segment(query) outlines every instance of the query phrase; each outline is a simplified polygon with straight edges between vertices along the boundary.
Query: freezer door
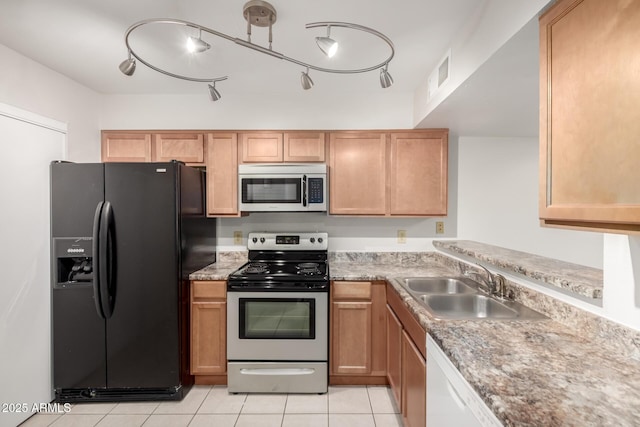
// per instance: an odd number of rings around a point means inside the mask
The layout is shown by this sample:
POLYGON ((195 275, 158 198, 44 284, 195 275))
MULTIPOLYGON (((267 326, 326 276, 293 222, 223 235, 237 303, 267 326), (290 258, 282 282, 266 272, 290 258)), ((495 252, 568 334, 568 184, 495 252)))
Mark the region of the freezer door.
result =
MULTIPOLYGON (((66 274, 61 273, 72 259, 64 255, 52 247, 52 278, 53 384, 54 389, 81 388, 103 388, 106 384, 105 322, 96 312, 92 282, 68 282, 66 274)), ((102 164, 55 163, 51 163, 51 221, 52 241, 59 240, 73 241, 73 238, 91 239, 96 206, 104 199, 104 169, 102 164)))
POLYGON ((112 290, 115 294, 112 316, 107 321, 107 387, 112 388, 167 388, 180 385, 180 370, 181 304, 186 305, 186 292, 184 296, 179 278, 179 247, 180 243, 178 225, 177 164, 173 163, 107 163, 105 167, 105 201, 111 202, 115 232, 114 240, 116 268, 112 290))

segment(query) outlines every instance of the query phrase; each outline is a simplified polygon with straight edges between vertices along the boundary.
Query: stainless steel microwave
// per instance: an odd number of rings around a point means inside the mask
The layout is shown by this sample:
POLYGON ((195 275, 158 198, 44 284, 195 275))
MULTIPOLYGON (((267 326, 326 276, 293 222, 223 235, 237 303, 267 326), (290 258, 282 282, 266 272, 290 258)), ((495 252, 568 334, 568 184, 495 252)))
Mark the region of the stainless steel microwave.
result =
POLYGON ((245 164, 239 165, 239 203, 241 211, 250 212, 321 212, 327 210, 327 170, 325 164, 284 164, 245 164))

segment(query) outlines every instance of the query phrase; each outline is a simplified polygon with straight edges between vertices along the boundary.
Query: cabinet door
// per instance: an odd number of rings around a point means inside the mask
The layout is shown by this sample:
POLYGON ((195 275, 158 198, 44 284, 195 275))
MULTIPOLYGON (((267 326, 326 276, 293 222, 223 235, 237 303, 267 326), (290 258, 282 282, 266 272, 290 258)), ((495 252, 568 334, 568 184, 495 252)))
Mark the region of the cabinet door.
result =
POLYGON ((151 133, 131 133, 109 132, 102 132, 102 142, 101 153, 103 162, 152 162, 152 157, 151 133))
POLYGON ((325 134, 322 132, 284 132, 284 162, 325 162, 325 134))
POLYGON ((422 355, 405 331, 402 331, 402 411, 404 424, 409 427, 424 427, 426 424, 426 362, 422 355))
POLYGON ((207 212, 208 216, 238 216, 238 152, 237 137, 235 133, 211 133, 207 135, 207 156, 206 161, 207 183, 207 212))
POLYGON ((331 290, 331 347, 330 368, 331 374, 371 374, 372 346, 371 331, 372 305, 371 301, 372 293, 372 282, 359 282, 337 281, 332 283, 331 290))
POLYGON ((540 218, 548 224, 603 229, 640 231, 640 169, 637 164, 640 157, 640 121, 638 115, 640 104, 637 87, 640 59, 637 48, 640 37, 640 1, 625 2, 592 0, 559 0, 540 20, 540 218))
POLYGON ((386 187, 387 167, 386 162, 387 140, 385 133, 341 133, 330 134, 329 160, 330 164, 330 214, 359 215, 384 215, 386 211, 386 187))
POLYGON ((446 130, 421 133, 391 133, 390 168, 390 215, 432 215, 443 216, 447 215, 447 206, 448 134, 446 130))
POLYGON ((195 375, 201 375, 222 374, 226 373, 226 281, 193 281, 191 285, 191 373, 195 375))
POLYGON ((154 144, 153 161, 162 162, 167 162, 172 160, 176 160, 191 164, 203 164, 205 160, 204 138, 202 133, 169 133, 165 134, 154 134, 153 137, 154 144))
POLYGON ((364 301, 356 302, 345 302, 340 301, 332 303, 332 335, 331 370, 332 374, 369 374, 371 370, 371 302, 364 301))
POLYGON ((203 302, 192 304, 192 355, 191 374, 220 374, 226 372, 226 346, 222 343, 226 343, 226 303, 222 302, 203 302))
POLYGON ((398 408, 401 408, 401 381, 402 375, 401 371, 402 361, 402 325, 400 321, 396 316, 391 308, 387 304, 386 308, 387 316, 387 377, 389 383, 398 408))
POLYGON ((256 132, 256 133, 240 133, 241 143, 241 163, 260 162, 283 162, 283 137, 282 133, 269 132, 263 133, 256 132))

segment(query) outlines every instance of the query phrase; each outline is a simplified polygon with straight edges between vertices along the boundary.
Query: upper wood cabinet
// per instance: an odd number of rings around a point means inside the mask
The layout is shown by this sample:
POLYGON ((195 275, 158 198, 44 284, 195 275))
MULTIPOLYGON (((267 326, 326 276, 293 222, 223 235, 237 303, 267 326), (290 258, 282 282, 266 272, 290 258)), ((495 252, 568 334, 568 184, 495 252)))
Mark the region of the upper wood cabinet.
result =
POLYGON ((241 163, 264 162, 268 163, 287 162, 323 162, 325 159, 325 134, 322 132, 301 132, 248 132, 240 133, 240 157, 241 163))
POLYGON ((432 132, 391 133, 390 152, 390 178, 389 211, 391 215, 433 215, 445 216, 447 212, 447 205, 448 143, 447 132, 439 131, 432 132))
POLYGON ((207 212, 208 216, 239 216, 238 203, 238 150, 237 135, 234 133, 209 133, 207 136, 207 156, 206 160, 207 184, 207 212))
POLYGON ((167 162, 173 160, 177 160, 189 164, 204 164, 205 160, 205 150, 204 137, 202 133, 162 133, 153 135, 153 161, 162 162, 167 162))
POLYGON ((106 132, 102 131, 101 156, 103 162, 152 162, 152 133, 118 132, 106 132))
POLYGON ((640 98, 637 88, 640 69, 638 42, 640 38, 640 1, 625 2, 594 0, 560 0, 540 18, 540 219, 548 225, 618 232, 640 232, 640 169, 637 164, 640 157, 640 121, 638 117, 640 98))
POLYGON ((176 160, 192 165, 204 165, 205 157, 205 151, 204 134, 195 132, 171 131, 160 133, 155 133, 144 131, 103 131, 102 136, 102 162, 165 162, 176 160))
POLYGON ((373 133, 337 132, 330 135, 329 157, 330 173, 330 214, 353 215, 422 216, 443 216, 447 214, 448 131, 440 129, 415 132, 377 132, 373 133))
POLYGON ((382 215, 386 214, 387 135, 383 133, 374 133, 340 132, 330 134, 329 157, 330 188, 329 195, 330 199, 329 208, 331 214, 356 215, 382 215))

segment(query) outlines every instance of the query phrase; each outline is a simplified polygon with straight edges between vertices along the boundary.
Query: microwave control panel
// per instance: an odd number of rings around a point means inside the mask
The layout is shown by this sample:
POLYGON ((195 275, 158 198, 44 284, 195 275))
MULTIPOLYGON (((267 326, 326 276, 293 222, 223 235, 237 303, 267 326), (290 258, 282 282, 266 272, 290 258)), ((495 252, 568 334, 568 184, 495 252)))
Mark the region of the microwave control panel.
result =
POLYGON ((318 204, 324 203, 323 178, 308 178, 308 203, 312 204, 315 203, 320 203, 318 204))

